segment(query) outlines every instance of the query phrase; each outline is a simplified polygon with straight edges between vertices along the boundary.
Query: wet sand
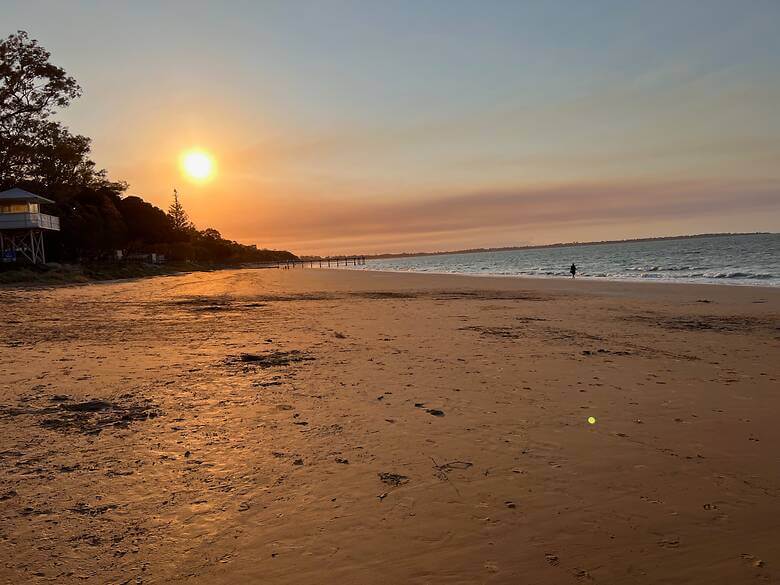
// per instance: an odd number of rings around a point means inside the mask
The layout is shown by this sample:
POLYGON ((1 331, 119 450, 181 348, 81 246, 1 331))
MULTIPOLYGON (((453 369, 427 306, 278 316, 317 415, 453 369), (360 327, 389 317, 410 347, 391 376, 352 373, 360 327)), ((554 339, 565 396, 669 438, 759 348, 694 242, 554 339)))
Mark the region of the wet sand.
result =
POLYGON ((0 289, 0 583, 528 584, 605 583, 780 583, 780 351, 780 290, 742 287, 506 279, 299 269, 227 271, 48 289, 0 289))

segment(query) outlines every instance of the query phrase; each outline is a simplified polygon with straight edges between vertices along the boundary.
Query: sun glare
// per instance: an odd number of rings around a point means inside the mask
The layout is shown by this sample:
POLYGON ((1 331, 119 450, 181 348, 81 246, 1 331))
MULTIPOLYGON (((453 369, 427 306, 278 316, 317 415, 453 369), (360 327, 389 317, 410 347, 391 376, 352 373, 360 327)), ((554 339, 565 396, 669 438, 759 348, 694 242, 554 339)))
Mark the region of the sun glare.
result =
POLYGON ((196 181, 204 181, 212 177, 214 173, 214 162, 211 156, 204 151, 196 150, 192 150, 184 153, 181 158, 181 167, 185 175, 189 178, 196 181))

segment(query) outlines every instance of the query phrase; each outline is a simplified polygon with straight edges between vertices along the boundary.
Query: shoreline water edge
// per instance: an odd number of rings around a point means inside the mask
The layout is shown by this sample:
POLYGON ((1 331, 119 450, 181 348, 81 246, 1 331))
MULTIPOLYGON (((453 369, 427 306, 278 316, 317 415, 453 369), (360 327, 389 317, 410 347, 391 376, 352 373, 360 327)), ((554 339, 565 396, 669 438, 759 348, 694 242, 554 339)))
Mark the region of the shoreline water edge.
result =
POLYGON ((577 279, 601 281, 632 282, 665 282, 780 287, 780 234, 746 235, 688 239, 610 243, 582 246, 564 246, 552 248, 460 253, 376 259, 367 259, 365 266, 347 266, 348 269, 437 274, 458 274, 476 276, 547 278, 570 278, 569 269, 571 263, 577 264, 577 279))

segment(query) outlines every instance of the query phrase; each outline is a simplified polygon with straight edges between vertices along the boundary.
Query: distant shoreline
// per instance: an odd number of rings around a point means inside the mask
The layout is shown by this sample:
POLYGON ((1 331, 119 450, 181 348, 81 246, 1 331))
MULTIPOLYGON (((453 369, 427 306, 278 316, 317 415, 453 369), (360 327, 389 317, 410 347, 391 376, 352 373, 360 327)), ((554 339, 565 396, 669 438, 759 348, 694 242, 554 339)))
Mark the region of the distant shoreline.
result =
POLYGON ((583 242, 573 242, 520 246, 482 248, 429 252, 392 253, 372 255, 363 255, 367 259, 383 259, 463 254, 473 254, 495 252, 542 249, 590 246, 609 244, 632 243, 659 241, 666 241, 711 238, 765 235, 773 235, 775 232, 740 232, 738 233, 720 233, 685 235, 626 239, 583 242))

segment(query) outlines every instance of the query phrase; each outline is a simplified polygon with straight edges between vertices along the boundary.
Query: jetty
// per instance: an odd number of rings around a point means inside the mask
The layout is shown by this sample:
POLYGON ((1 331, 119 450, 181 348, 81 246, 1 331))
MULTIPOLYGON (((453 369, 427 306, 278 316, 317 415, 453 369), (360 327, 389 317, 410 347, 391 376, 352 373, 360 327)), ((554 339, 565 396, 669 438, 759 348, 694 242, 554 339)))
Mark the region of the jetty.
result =
POLYGON ((289 269, 299 267, 303 268, 308 267, 328 268, 332 267, 365 265, 366 261, 365 256, 337 256, 321 258, 306 258, 282 261, 276 264, 278 268, 289 269))

